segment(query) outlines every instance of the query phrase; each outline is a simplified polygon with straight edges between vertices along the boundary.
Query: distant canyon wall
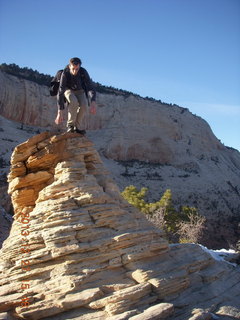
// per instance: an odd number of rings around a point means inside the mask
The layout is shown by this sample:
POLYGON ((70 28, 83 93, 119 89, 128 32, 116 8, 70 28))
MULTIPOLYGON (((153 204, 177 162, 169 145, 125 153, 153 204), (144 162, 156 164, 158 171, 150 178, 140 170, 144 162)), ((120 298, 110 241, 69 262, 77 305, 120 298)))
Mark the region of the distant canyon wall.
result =
MULTIPOLYGON (((104 150, 106 156, 116 160, 125 160, 134 159, 159 163, 181 163, 193 155, 196 157, 202 157, 206 152, 213 153, 217 150, 224 150, 224 147, 213 134, 210 127, 204 120, 199 117, 195 116, 186 109, 176 106, 171 106, 151 101, 131 95, 128 98, 121 95, 97 94, 98 112, 96 116, 88 115, 85 119, 85 128, 92 130, 101 130, 104 139, 99 138, 99 142, 104 150), (107 139, 107 146, 105 143, 107 139)), ((9 119, 25 124, 44 127, 55 127, 54 121, 57 112, 56 97, 50 97, 48 88, 27 80, 21 79, 2 72, 0 72, 0 81, 1 85, 0 94, 0 114, 9 119)))
POLYGON ((54 110, 54 98, 50 97, 48 87, 39 85, 36 83, 10 75, 0 71, 0 113, 5 117, 12 120, 26 124, 37 126, 50 126, 52 122, 54 113, 57 110, 54 110))

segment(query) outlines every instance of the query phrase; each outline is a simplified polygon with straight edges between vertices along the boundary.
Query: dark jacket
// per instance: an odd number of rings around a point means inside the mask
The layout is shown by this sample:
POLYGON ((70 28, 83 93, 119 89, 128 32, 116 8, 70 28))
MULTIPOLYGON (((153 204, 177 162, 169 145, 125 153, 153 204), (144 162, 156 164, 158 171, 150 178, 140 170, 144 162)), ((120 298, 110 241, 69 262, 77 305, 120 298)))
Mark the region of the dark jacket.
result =
POLYGON ((89 75, 86 69, 85 69, 81 67, 76 75, 72 75, 68 66, 63 70, 63 71, 61 76, 59 88, 57 96, 57 100, 58 108, 60 110, 64 109, 64 92, 68 89, 70 89, 74 91, 84 89, 85 93, 89 104, 89 92, 91 92, 91 101, 95 101, 96 99, 96 92, 94 84, 89 75))

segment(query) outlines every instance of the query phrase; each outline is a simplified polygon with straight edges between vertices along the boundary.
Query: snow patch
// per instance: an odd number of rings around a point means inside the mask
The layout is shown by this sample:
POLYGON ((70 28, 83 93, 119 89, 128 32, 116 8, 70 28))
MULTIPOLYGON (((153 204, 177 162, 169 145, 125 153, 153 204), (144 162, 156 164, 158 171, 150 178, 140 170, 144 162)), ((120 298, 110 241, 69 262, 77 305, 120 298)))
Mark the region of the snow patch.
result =
POLYGON ((214 259, 218 261, 223 261, 234 266, 238 266, 237 265, 236 263, 228 262, 234 259, 238 254, 237 252, 232 249, 222 249, 216 250, 206 248, 208 247, 203 247, 205 246, 199 244, 199 245, 204 251, 209 253, 213 258, 214 259))

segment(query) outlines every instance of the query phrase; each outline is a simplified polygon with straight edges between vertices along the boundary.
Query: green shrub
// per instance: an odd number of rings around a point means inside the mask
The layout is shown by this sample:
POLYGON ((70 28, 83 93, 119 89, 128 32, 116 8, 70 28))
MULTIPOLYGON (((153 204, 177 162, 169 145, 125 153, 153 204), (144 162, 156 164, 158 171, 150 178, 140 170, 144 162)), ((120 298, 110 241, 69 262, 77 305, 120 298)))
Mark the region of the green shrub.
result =
POLYGON ((166 190, 160 200, 155 202, 146 202, 144 199, 147 193, 148 189, 143 187, 139 191, 135 186, 131 185, 126 187, 122 193, 123 198, 137 208, 146 215, 147 219, 154 223, 158 227, 164 230, 166 234, 169 241, 175 240, 174 241, 179 240, 183 243, 184 242, 197 242, 201 235, 204 227, 205 219, 199 215, 196 208, 192 207, 185 206, 181 206, 177 211, 172 204, 172 194, 170 189, 166 190))

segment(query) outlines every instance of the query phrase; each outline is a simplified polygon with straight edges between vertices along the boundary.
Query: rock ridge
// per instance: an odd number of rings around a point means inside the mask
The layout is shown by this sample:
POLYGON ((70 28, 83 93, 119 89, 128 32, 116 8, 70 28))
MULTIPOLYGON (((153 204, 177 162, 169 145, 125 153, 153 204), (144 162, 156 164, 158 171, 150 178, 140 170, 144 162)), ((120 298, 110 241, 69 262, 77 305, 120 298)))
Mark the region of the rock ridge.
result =
POLYGON ((15 214, 11 231, 0 252, 0 319, 42 319, 49 320, 74 319, 78 320, 99 319, 119 320, 124 319, 140 320, 153 319, 166 319, 183 320, 201 316, 210 317, 212 312, 223 317, 240 316, 240 311, 238 303, 240 296, 239 288, 240 274, 238 269, 229 264, 217 262, 197 245, 169 245, 163 237, 163 233, 147 221, 143 215, 123 200, 118 189, 102 162, 92 142, 85 137, 72 133, 54 135, 49 132, 44 132, 16 147, 11 158, 11 171, 8 177, 9 187, 15 214))
MULTIPOLYGON (((201 243, 212 248, 234 247, 240 236, 239 224, 240 202, 240 153, 232 148, 227 148, 216 138, 207 122, 183 108, 175 105, 170 106, 156 101, 150 101, 130 95, 128 97, 97 93, 98 110, 97 115, 93 116, 87 114, 84 123, 88 136, 95 144, 97 149, 121 190, 132 183, 138 188, 145 187, 149 189, 149 201, 157 201, 167 189, 171 189, 173 197, 173 204, 177 209, 184 205, 197 208, 199 214, 205 216, 207 220, 207 228, 201 243)), ((48 88, 26 80, 18 78, 0 71, 0 113, 4 118, 0 117, 0 124, 5 131, 1 131, 3 150, 1 156, 3 162, 7 163, 11 155, 6 156, 4 151, 6 144, 10 145, 9 140, 14 140, 10 147, 17 146, 16 135, 23 135, 23 130, 15 127, 15 133, 8 137, 7 118, 26 124, 44 127, 53 127, 57 109, 55 97, 50 97, 48 88)), ((6 200, 6 187, 5 184, 2 188, 5 200, 0 203, 8 213, 9 207, 6 200)), ((32 189, 27 197, 31 197, 32 189)), ((26 140, 27 136, 22 140, 17 143, 26 140)))

